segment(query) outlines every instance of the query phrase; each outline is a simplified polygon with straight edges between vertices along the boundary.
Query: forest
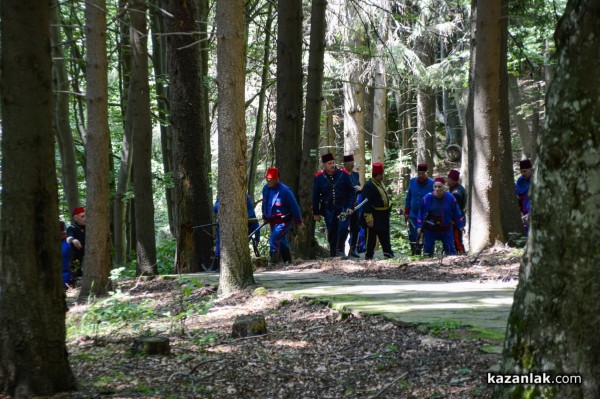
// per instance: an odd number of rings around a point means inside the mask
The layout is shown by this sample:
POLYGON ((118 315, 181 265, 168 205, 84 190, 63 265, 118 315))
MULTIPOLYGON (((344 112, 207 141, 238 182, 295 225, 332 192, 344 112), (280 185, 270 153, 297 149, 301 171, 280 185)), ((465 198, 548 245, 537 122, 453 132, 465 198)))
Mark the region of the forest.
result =
MULTIPOLYGON (((315 173, 321 169, 321 155, 331 152, 339 165, 344 155, 353 154, 362 185, 369 180, 373 163, 382 162, 392 204, 391 238, 401 265, 420 260, 410 256, 407 227, 400 215, 409 181, 425 163, 432 177, 445 176, 450 169, 458 169, 467 194, 465 245, 470 258, 495 248, 522 248, 518 281, 504 339, 501 368, 504 374, 538 372, 584 376, 582 385, 499 386, 484 394, 496 397, 595 397, 599 391, 598 282, 596 278, 600 180, 600 133, 597 126, 600 79, 592 73, 600 64, 600 3, 596 0, 497 0, 493 1, 401 0, 113 0, 63 1, 3 0, 0 6, 1 170, 0 235, 0 393, 22 398, 72 391, 78 386, 67 347, 66 294, 60 279, 59 221, 72 225, 76 209, 85 208, 86 224, 84 271, 76 290, 68 291, 69 303, 89 304, 88 317, 97 317, 105 308, 93 306, 106 297, 116 300, 118 281, 151 281, 158 276, 195 274, 209 269, 214 262, 215 228, 207 225, 219 224, 221 269, 214 297, 225 298, 256 287, 254 274, 268 250, 268 239, 262 239, 254 255, 248 246, 246 194, 259 210, 267 168, 274 167, 299 202, 304 228, 291 230, 289 239, 295 259, 310 261, 322 259, 327 241, 325 226, 312 218, 311 198, 315 173), (515 192, 520 160, 532 160, 534 171, 529 235, 525 236, 515 192), (218 196, 218 221, 212 209, 218 196)), ((209 309, 199 297, 202 287, 184 284, 179 288, 189 305, 182 317, 209 309)))

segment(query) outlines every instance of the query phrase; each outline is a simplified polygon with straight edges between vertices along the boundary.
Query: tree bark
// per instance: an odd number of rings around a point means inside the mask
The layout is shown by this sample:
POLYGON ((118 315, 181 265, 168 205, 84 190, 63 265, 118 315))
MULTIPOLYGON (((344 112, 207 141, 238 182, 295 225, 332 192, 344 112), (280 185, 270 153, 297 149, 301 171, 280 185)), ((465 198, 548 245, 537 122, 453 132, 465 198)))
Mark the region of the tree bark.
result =
POLYGON ((131 80, 129 88, 129 105, 132 111, 133 173, 135 199, 136 203, 135 211, 137 270, 137 275, 154 275, 158 274, 156 262, 156 247, 154 217, 153 188, 151 165, 152 149, 152 123, 150 111, 150 100, 148 76, 147 24, 146 20, 147 6, 145 2, 137 0, 130 3, 130 26, 131 58, 132 63, 131 72, 131 80))
POLYGON ((248 244, 248 224, 239 222, 247 219, 246 200, 247 185, 246 180, 246 126, 245 121, 244 88, 245 78, 243 57, 239 57, 244 52, 244 0, 218 0, 216 11, 217 35, 217 80, 219 100, 218 106, 219 158, 218 194, 219 198, 219 214, 221 245, 221 271, 219 283, 219 293, 227 294, 254 284, 253 273, 248 244))
POLYGON ((346 59, 346 76, 347 82, 343 83, 344 89, 344 154, 354 154, 355 168, 358 172, 360 177, 360 181, 364 184, 365 178, 365 141, 364 120, 365 114, 364 110, 365 104, 364 105, 365 92, 364 85, 360 82, 359 77, 361 73, 360 69, 360 61, 356 58, 346 59))
POLYGON ((600 240, 600 185, 600 133, 596 125, 599 118, 600 74, 590 72, 600 69, 600 59, 597 54, 600 47, 600 10, 598 1, 584 0, 570 0, 556 30, 557 58, 556 74, 547 94, 547 126, 542 137, 533 185, 533 198, 528 245, 521 266, 520 275, 507 328, 501 372, 523 374, 544 372, 552 374, 581 376, 583 383, 573 384, 498 386, 496 397, 503 398, 549 396, 550 391, 553 398, 596 398, 600 389, 600 363, 598 359, 599 337, 600 288, 597 273, 600 256, 597 245, 600 240))
POLYGON ((302 0, 278 0, 277 74, 277 121, 275 141, 276 164, 279 168, 279 174, 294 193, 298 192, 300 171, 298 166, 301 162, 302 148, 303 93, 302 52, 302 0))
MULTIPOLYGON (((427 86, 423 83, 417 90, 417 164, 426 163, 428 166, 428 170, 433 172, 435 164, 435 96, 433 88, 427 86)), ((419 57, 424 68, 434 63, 433 45, 428 37, 421 37, 417 42, 415 50, 419 57)))
POLYGON ((2 16, 0 66, 2 73, 0 78, 2 109, 2 173, 0 245, 0 393, 19 398, 50 395, 76 389, 76 382, 69 364, 65 340, 65 294, 62 286, 58 220, 58 200, 52 119, 53 110, 52 67, 50 48, 50 3, 27 0, 6 1, 1 1, 0 12, 2 16))
POLYGON ((197 8, 194 0, 163 0, 163 7, 171 16, 164 17, 167 42, 169 85, 170 128, 173 148, 173 189, 177 250, 175 269, 180 273, 197 272, 209 266, 213 248, 212 243, 200 229, 192 229, 193 226, 202 224, 212 220, 212 198, 210 198, 209 175, 210 165, 206 164, 208 150, 204 135, 209 134, 204 125, 203 109, 204 93, 201 78, 202 74, 201 55, 198 40, 197 8))
POLYGON ((60 6, 57 0, 51 1, 51 13, 50 17, 53 66, 53 71, 55 98, 55 125, 57 140, 62 162, 61 167, 61 179, 68 210, 69 214, 75 208, 80 206, 80 200, 78 186, 77 167, 74 144, 70 122, 69 107, 69 95, 70 85, 65 61, 61 31, 60 16, 60 6))
POLYGON ((305 224, 305 228, 298 231, 296 237, 296 255, 305 259, 314 258, 317 244, 315 238, 315 224, 312 212, 312 192, 314 175, 320 162, 318 149, 320 134, 320 125, 323 96, 322 95, 326 23, 325 16, 327 4, 327 0, 312 0, 311 23, 306 102, 306 117, 303 136, 303 148, 300 179, 300 188, 298 194, 298 200, 301 207, 302 218, 305 224))
POLYGON ((86 300, 90 293, 97 295, 105 295, 109 288, 109 276, 112 265, 110 251, 109 177, 110 137, 108 122, 108 66, 106 40, 107 25, 106 20, 106 0, 91 0, 86 3, 85 13, 86 19, 86 76, 87 90, 86 95, 87 115, 86 168, 87 190, 86 213, 86 242, 82 284, 79 296, 80 300, 86 300))
POLYGON ((472 186, 472 193, 470 197, 476 199, 471 201, 470 236, 471 252, 478 253, 497 242, 504 242, 500 218, 500 185, 498 172, 499 164, 499 135, 498 131, 499 117, 499 99, 500 27, 501 6, 499 2, 482 2, 477 4, 475 50, 476 56, 473 62, 473 79, 470 83, 473 87, 473 146, 469 148, 469 155, 474 165, 470 170, 470 182, 472 186))

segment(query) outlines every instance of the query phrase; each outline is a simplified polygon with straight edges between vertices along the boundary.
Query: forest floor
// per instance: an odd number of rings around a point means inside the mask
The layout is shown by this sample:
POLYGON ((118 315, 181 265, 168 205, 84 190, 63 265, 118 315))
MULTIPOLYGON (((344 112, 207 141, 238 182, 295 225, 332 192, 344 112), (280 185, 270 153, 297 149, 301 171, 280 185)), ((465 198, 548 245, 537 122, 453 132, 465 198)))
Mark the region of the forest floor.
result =
MULTIPOLYGON (((289 294, 268 290, 250 289, 225 298, 216 298, 215 287, 203 286, 202 281, 156 279, 148 281, 125 280, 118 283, 114 295, 96 304, 75 304, 76 290, 68 292, 70 307, 67 317, 68 335, 67 342, 72 369, 79 383, 79 391, 52 396, 55 398, 491 398, 493 386, 486 384, 487 372, 498 368, 501 356, 495 351, 487 351, 482 348, 498 348, 501 342, 471 337, 462 326, 443 323, 417 326, 395 323, 383 317, 339 312, 318 301, 293 297, 289 294), (262 336, 238 339, 230 337, 234 320, 238 316, 258 312, 265 315, 268 333, 262 336), (145 356, 132 352, 132 339, 145 335, 169 337, 171 350, 169 356, 145 356)), ((318 262, 296 262, 285 269, 314 270, 348 277, 430 281, 505 281, 518 279, 520 253, 509 248, 493 248, 476 257, 459 256, 443 263, 437 260, 378 261, 372 262, 335 259, 318 262)))

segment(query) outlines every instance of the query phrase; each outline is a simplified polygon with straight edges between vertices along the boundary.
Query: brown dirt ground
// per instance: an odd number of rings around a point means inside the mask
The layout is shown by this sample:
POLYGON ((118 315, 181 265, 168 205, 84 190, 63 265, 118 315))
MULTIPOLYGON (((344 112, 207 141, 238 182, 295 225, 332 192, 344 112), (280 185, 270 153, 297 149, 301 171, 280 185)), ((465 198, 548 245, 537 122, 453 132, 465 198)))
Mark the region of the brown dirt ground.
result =
MULTIPOLYGON (((54 396, 54 398, 490 398, 493 387, 486 384, 486 371, 499 363, 499 355, 484 353, 480 348, 497 342, 467 338, 460 327, 443 325, 426 328, 394 324, 382 317, 340 313, 315 300, 297 299, 281 293, 247 290, 226 298, 217 298, 211 293, 214 287, 188 291, 184 282, 157 279, 149 281, 128 281, 120 283, 118 290, 127 295, 120 306, 153 304, 155 316, 140 329, 133 321, 118 323, 113 320, 113 330, 106 334, 102 328, 91 334, 69 334, 68 345, 72 367, 80 386, 78 391, 54 396), (258 313, 265 315, 268 333, 264 336, 241 339, 230 338, 233 322, 236 316, 258 313), (170 338, 171 353, 167 356, 144 356, 132 354, 132 339, 144 332, 170 338), (206 313, 196 311, 207 301, 211 304, 206 313)), ((510 249, 494 248, 477 257, 462 256, 451 258, 415 261, 408 263, 351 261, 338 259, 316 262, 298 262, 286 268, 315 269, 344 276, 442 281, 517 279, 520 259, 510 249)), ((70 319, 79 321, 89 306, 73 304, 77 292, 69 292, 70 319)))

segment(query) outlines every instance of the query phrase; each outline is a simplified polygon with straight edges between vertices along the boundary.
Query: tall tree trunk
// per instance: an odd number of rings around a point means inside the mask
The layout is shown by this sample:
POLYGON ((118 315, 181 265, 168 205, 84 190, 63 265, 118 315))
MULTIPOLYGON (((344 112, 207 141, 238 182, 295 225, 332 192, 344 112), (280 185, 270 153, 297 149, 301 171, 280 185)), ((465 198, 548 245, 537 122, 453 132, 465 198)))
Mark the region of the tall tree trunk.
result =
MULTIPOLYGON (((203 130, 207 133, 203 135, 205 148, 203 164, 209 171, 212 166, 211 137, 211 124, 209 106, 209 88, 211 79, 209 67, 210 53, 212 50, 211 41, 211 37, 208 33, 208 29, 211 25, 209 20, 210 16, 210 7, 209 0, 196 0, 198 5, 198 9, 200 30, 199 34, 201 54, 201 63, 202 69, 201 74, 201 78, 203 93, 202 112, 203 130)), ((208 214, 212 214, 213 206, 213 194, 212 173, 208 173, 208 191, 206 194, 207 201, 206 205, 208 214)), ((212 230, 204 233, 204 241, 207 237, 207 233, 212 246, 213 237, 212 230)))
MULTIPOLYGON (((166 114, 167 108, 168 89, 163 83, 168 73, 167 68, 167 61, 166 38, 163 34, 164 30, 163 18, 162 13, 158 10, 162 0, 151 0, 152 7, 150 9, 151 18, 152 46, 152 57, 155 81, 156 100, 158 108, 157 112, 160 122, 161 144, 161 151, 163 162, 163 171, 165 176, 171 176, 173 168, 172 161, 172 149, 171 136, 169 133, 168 123, 166 114)), ((171 182, 167 182, 170 184, 165 184, 165 195, 170 232, 175 237, 174 209, 171 182)))
MULTIPOLYGON (((417 89, 417 163, 426 163, 428 166, 428 170, 433 171, 435 164, 435 94, 433 88, 429 87, 422 83, 417 89)), ((424 67, 431 65, 434 61, 434 51, 432 44, 427 37, 421 37, 416 44, 416 51, 424 67)))
POLYGON ((69 95, 70 85, 65 62, 60 20, 60 6, 57 0, 51 1, 51 12, 50 16, 53 68, 55 99, 55 125, 57 140, 62 162, 61 169, 61 180, 69 213, 75 208, 80 206, 77 173, 77 167, 74 144, 70 122, 69 107, 69 95))
POLYGON ((365 156, 364 105, 365 91, 364 86, 359 80, 361 72, 359 68, 361 63, 355 58, 346 62, 346 77, 347 81, 343 84, 344 88, 344 154, 354 154, 355 168, 359 174, 361 183, 365 181, 365 156))
POLYGON ((163 0, 163 6, 170 15, 164 17, 167 38, 169 85, 170 126, 173 146, 173 171, 176 236, 177 244, 176 270, 181 273, 196 272, 202 270, 202 265, 208 267, 212 253, 212 242, 207 240, 201 230, 192 227, 212 220, 209 175, 210 165, 206 165, 207 155, 204 135, 209 134, 204 125, 205 119, 202 115, 203 110, 204 92, 201 79, 202 71, 200 47, 196 44, 198 40, 197 8, 194 0, 163 0))
POLYGON ((511 107, 514 111, 513 116, 516 127, 521 143, 522 158, 526 158, 534 160, 535 146, 531 131, 526 119, 519 113, 522 103, 522 99, 517 77, 510 74, 509 79, 509 93, 512 100, 512 105, 511 107))
POLYGON ((131 24, 130 30, 131 54, 131 80, 129 88, 129 106, 132 110, 133 167, 134 191, 136 206, 135 211, 137 270, 137 275, 154 275, 158 274, 156 262, 156 250, 151 163, 152 135, 152 123, 150 111, 150 101, 148 77, 147 25, 146 21, 147 7, 145 2, 137 0, 130 3, 129 11, 131 24))
POLYGON ((311 25, 306 102, 306 117, 303 136, 303 148, 298 198, 301 208, 302 218, 305 224, 305 228, 298 231, 296 237, 296 255, 305 259, 314 258, 317 244, 315 240, 315 224, 312 212, 312 199, 313 177, 318 167, 319 161, 319 150, 320 126, 323 96, 322 95, 324 60, 326 22, 325 17, 327 0, 313 0, 311 11, 311 25))
MULTIPOLYGON (((129 255, 130 251, 128 245, 130 242, 127 238, 127 207, 129 202, 128 193, 131 178, 132 162, 132 110, 130 102, 129 92, 131 76, 131 57, 129 33, 130 19, 123 17, 120 21, 119 29, 121 41, 118 48, 119 68, 122 85, 121 92, 122 96, 121 105, 123 120, 123 136, 121 146, 121 154, 117 176, 113 205, 113 233, 114 261, 115 265, 124 265, 128 263, 129 255)), ((119 8, 124 9, 127 5, 127 0, 120 0, 119 8)))
POLYGON ((301 162, 302 149, 303 91, 302 56, 302 0, 278 0, 277 70, 277 119, 275 143, 276 157, 276 164, 279 168, 279 174, 294 193, 298 192, 300 172, 298 166, 301 162))
POLYGON ((274 20, 273 11, 273 3, 269 2, 268 6, 267 17, 265 28, 265 40, 263 48, 263 60, 261 76, 261 86, 259 96, 259 101, 256 119, 256 127, 254 137, 252 144, 251 156, 248 175, 248 184, 249 194, 253 204, 255 201, 254 188, 257 182, 256 173, 258 161, 258 156, 262 135, 263 124, 266 94, 268 85, 271 54, 271 47, 272 25, 274 20))
POLYGON ((600 132, 596 126, 599 119, 600 74, 590 72, 600 69, 600 59, 597 54, 600 47, 600 11, 597 1, 583 0, 570 0, 556 30, 557 56, 556 75, 548 90, 547 103, 547 124, 542 138, 533 184, 533 202, 528 245, 521 266, 520 274, 506 333, 501 373, 544 373, 566 376, 581 376, 582 382, 574 384, 532 385, 497 385, 497 398, 534 397, 575 398, 596 398, 600 389, 598 351, 600 344, 599 326, 600 294, 598 271, 600 256, 597 245, 600 240, 600 185, 600 132))
POLYGON ((219 135, 219 174, 218 178, 219 212, 221 247, 221 272, 219 284, 219 293, 226 294, 244 288, 254 283, 247 236, 247 224, 239 222, 247 219, 246 200, 246 151, 244 90, 245 76, 243 58, 239 56, 244 52, 244 0, 217 0, 216 18, 218 39, 217 46, 217 78, 219 101, 218 109, 219 117, 218 123, 219 135))
POLYGON ((500 69, 499 94, 499 160, 499 180, 500 188, 499 197, 500 217, 502 225, 502 234, 505 243, 512 235, 519 235, 523 230, 518 204, 515 198, 514 185, 514 174, 512 154, 511 133, 509 107, 508 71, 507 66, 508 44, 508 0, 501 0, 500 32, 501 48, 500 61, 499 65, 500 69))
POLYGON ((477 4, 475 52, 476 56, 473 62, 474 80, 469 83, 473 86, 473 128, 474 146, 469 148, 469 153, 474 166, 470 171, 470 179, 472 186, 472 198, 477 199, 471 202, 470 236, 471 252, 478 253, 498 241, 503 242, 500 214, 500 185, 498 172, 499 166, 499 135, 498 131, 499 119, 499 70, 498 66, 500 62, 500 20, 501 10, 500 3, 482 2, 477 4))
POLYGON ((86 60, 87 66, 86 75, 87 91, 86 95, 87 113, 86 171, 87 187, 86 216, 86 241, 82 285, 79 296, 80 300, 86 300, 90 293, 97 295, 104 295, 108 292, 111 263, 109 230, 110 225, 109 198, 109 179, 110 135, 108 123, 108 67, 106 41, 107 26, 106 21, 106 0, 91 0, 86 3, 85 11, 86 19, 86 60))
POLYGON ((387 96, 386 73, 385 67, 382 60, 377 60, 375 68, 374 85, 374 99, 372 141, 372 163, 377 162, 384 162, 385 158, 385 144, 387 133, 387 96))
POLYGON ((0 245, 0 393, 21 399, 76 389, 76 383, 69 364, 65 340, 65 297, 62 284, 58 222, 58 201, 52 121, 52 64, 50 50, 50 3, 27 0, 5 1, 0 4, 1 26, 0 82, 2 97, 2 173, 0 245))
POLYGON ((324 135, 321 139, 319 145, 322 153, 332 152, 336 156, 335 138, 334 117, 334 105, 332 100, 329 96, 324 99, 325 103, 325 115, 323 119, 323 127, 324 135))

